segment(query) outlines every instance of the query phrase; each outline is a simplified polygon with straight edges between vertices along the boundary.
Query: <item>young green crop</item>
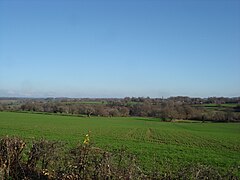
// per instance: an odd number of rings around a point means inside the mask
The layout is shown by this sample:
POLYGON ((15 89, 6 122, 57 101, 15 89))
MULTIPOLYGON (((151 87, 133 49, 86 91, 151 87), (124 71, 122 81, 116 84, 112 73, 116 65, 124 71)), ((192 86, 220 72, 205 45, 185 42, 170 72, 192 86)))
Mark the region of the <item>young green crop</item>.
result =
POLYGON ((95 146, 103 148, 110 151, 125 147, 129 153, 134 154, 144 169, 147 170, 158 167, 160 169, 167 170, 168 168, 177 169, 182 165, 199 163, 209 165, 224 171, 230 167, 240 165, 240 124, 236 123, 186 123, 162 122, 158 119, 150 118, 128 117, 78 117, 51 115, 23 113, 5 112, 0 112, 0 135, 20 136, 28 140, 35 138, 44 138, 52 140, 59 140, 65 142, 70 146, 83 142, 86 134, 91 131, 91 142, 95 146))

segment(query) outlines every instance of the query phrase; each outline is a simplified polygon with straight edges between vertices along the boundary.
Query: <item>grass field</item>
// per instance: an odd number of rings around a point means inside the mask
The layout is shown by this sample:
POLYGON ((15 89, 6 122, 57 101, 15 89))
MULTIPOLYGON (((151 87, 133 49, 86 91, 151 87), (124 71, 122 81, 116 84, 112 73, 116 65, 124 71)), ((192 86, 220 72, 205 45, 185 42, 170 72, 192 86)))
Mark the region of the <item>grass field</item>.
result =
POLYGON ((194 105, 194 107, 200 107, 204 108, 208 110, 221 111, 234 111, 234 107, 235 108, 239 106, 239 104, 199 104, 201 105, 197 104, 199 105, 194 105))
POLYGON ((230 167, 240 165, 240 124, 236 123, 181 123, 161 122, 157 119, 150 118, 128 117, 93 117, 89 118, 85 117, 78 117, 50 115, 23 113, 5 112, 0 112, 0 135, 20 136, 28 141, 34 138, 44 138, 52 140, 59 140, 67 143, 71 146, 83 141, 85 134, 91 131, 90 138, 94 145, 111 151, 123 147, 127 148, 127 151, 137 156, 138 161, 145 170, 149 170, 156 166, 160 169, 166 170, 170 168, 177 169, 183 165, 190 164, 195 164, 199 163, 215 167, 223 171, 227 170, 230 167))

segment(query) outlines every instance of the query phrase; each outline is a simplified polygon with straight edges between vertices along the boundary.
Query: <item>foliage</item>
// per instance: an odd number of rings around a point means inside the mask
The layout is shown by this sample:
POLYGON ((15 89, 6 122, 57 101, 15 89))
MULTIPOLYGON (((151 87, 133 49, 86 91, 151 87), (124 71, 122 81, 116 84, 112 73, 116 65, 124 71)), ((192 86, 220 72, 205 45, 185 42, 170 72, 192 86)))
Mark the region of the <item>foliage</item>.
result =
POLYGON ((29 152, 26 156, 27 161, 23 159, 23 150, 25 147, 24 141, 15 137, 11 138, 7 137, 3 137, 0 141, 0 179, 141 179, 144 175, 140 169, 136 164, 133 158, 128 158, 131 156, 126 156, 122 153, 114 154, 86 144, 78 146, 62 153, 64 151, 64 147, 58 142, 43 140, 33 142, 29 152), (120 160, 114 160, 115 159, 122 159, 120 160))
POLYGON ((171 121, 175 119, 181 120, 183 119, 188 120, 192 120, 222 122, 240 122, 240 113, 239 108, 240 98, 216 98, 214 97, 205 99, 184 97, 178 96, 180 97, 171 97, 166 99, 160 98, 145 98, 141 97, 137 98, 111 99, 73 99, 69 98, 35 99, 0 99, 0 111, 24 111, 37 112, 54 113, 68 115, 85 115, 89 117, 93 116, 114 117, 140 116, 141 117, 155 117, 160 118, 166 121, 171 121))
POLYGON ((29 151, 26 155, 27 157, 25 161, 22 157, 24 156, 23 150, 26 148, 24 141, 15 137, 3 137, 0 141, 0 179, 61 179, 65 180, 70 179, 238 179, 234 172, 240 170, 239 167, 229 170, 224 174, 209 166, 201 165, 181 167, 179 171, 175 172, 171 169, 164 172, 160 171, 152 172, 145 174, 136 163, 134 156, 127 154, 124 148, 112 153, 103 150, 92 146, 92 145, 81 144, 69 150, 64 149, 65 147, 60 143, 55 141, 51 142, 46 140, 34 141, 29 151))
POLYGON ((94 145, 109 152, 113 152, 123 146, 127 148, 129 152, 137 157, 138 164, 140 165, 145 173, 149 172, 159 165, 156 171, 164 172, 170 170, 175 172, 191 163, 191 165, 202 164, 216 169, 220 172, 224 172, 233 166, 235 167, 239 166, 240 158, 239 154, 240 150, 240 123, 203 123, 189 120, 182 123, 177 122, 162 122, 155 118, 125 117, 83 117, 79 117, 52 115, 5 112, 0 112, 0 135, 8 135, 21 136, 30 143, 33 137, 39 139, 56 140, 66 143, 68 148, 74 148, 77 142, 83 143, 85 135, 91 130, 90 143, 94 143, 94 145), (157 164, 152 163, 157 160, 157 164))

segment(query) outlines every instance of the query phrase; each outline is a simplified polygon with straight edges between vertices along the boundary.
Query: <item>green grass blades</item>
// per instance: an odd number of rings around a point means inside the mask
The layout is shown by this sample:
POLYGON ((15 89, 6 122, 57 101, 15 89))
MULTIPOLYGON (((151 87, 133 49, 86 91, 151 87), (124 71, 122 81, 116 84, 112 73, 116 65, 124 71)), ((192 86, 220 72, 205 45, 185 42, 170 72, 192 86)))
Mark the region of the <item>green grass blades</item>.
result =
POLYGON ((136 156, 143 169, 147 171, 157 167, 160 170, 177 169, 184 165, 195 164, 202 164, 211 166, 226 172, 231 166, 240 166, 240 124, 236 123, 192 123, 162 122, 158 119, 150 118, 128 117, 93 117, 89 118, 85 117, 78 117, 51 115, 23 113, 5 112, 0 112, 0 135, 19 136, 29 141, 35 138, 43 138, 51 140, 59 140, 64 142, 71 146, 75 145, 78 143, 83 143, 86 134, 89 133, 91 143, 98 147, 111 151, 124 147, 130 153, 136 156))

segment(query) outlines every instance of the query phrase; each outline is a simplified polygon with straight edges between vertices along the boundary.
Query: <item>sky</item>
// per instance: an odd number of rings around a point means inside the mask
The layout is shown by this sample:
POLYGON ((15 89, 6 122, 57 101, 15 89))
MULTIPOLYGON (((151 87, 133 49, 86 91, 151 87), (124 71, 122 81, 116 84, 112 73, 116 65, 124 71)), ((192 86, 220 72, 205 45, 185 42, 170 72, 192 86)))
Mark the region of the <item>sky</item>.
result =
POLYGON ((240 0, 234 0, 109 0, 0 0, 0 97, 118 97, 134 96, 153 97, 185 96, 196 97, 225 96, 231 97, 240 96, 240 0))

